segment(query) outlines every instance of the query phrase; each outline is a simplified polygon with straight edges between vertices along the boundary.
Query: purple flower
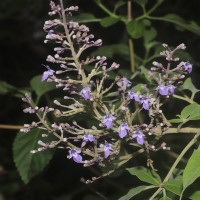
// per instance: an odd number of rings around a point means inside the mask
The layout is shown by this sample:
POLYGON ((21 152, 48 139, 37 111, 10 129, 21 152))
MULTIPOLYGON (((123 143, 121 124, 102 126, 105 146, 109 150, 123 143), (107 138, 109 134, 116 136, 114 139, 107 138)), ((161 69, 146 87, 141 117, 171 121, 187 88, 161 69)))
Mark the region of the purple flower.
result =
POLYGON ((136 138, 138 144, 143 145, 144 143, 144 135, 141 131, 138 130, 134 131, 134 132, 132 136, 132 138, 136 138))
POLYGON ((88 87, 84 87, 81 91, 81 96, 85 99, 87 100, 91 98, 90 97, 91 89, 88 87))
POLYGON ((117 84, 124 92, 126 89, 126 88, 131 86, 133 84, 126 78, 121 78, 117 83, 117 84))
POLYGON ((46 66, 48 70, 43 73, 42 77, 42 81, 43 81, 47 79, 51 76, 54 76, 52 75, 56 72, 55 71, 51 69, 47 66, 46 66))
POLYGON ((128 93, 128 97, 131 99, 133 99, 138 102, 140 102, 140 94, 138 93, 132 92, 134 91, 129 91, 128 93))
POLYGON ((127 135, 127 131, 131 130, 130 129, 130 128, 126 122, 121 122, 123 123, 119 126, 118 130, 120 139, 121 138, 123 138, 127 135))
POLYGON ((109 129, 113 127, 113 121, 117 118, 111 115, 107 115, 103 117, 103 119, 102 124, 105 126, 107 126, 105 127, 109 129))
POLYGON ((95 137, 92 135, 88 133, 87 133, 83 136, 83 140, 85 143, 90 142, 94 142, 95 141, 95 137))
POLYGON ((70 149, 69 151, 69 155, 66 157, 69 159, 73 158, 74 162, 78 163, 82 163, 82 156, 78 154, 82 153, 81 152, 81 150, 77 149, 70 149))
POLYGON ((164 86, 163 84, 162 84, 158 86, 157 89, 160 94, 164 96, 171 95, 169 94, 174 94, 174 92, 175 86, 171 85, 164 86))
POLYGON ((145 110, 149 110, 150 106, 150 98, 146 97, 142 97, 141 101, 140 102, 142 103, 143 107, 145 110))
POLYGON ((106 158, 110 155, 110 151, 112 150, 112 144, 111 144, 107 142, 104 143, 106 144, 100 144, 100 147, 103 148, 104 154, 105 159, 106 158))
POLYGON ((169 94, 174 94, 174 91, 176 87, 173 85, 168 85, 168 88, 169 94))
POLYGON ((183 65, 183 69, 189 73, 193 72, 192 71, 192 64, 188 63, 190 62, 185 62, 183 65))

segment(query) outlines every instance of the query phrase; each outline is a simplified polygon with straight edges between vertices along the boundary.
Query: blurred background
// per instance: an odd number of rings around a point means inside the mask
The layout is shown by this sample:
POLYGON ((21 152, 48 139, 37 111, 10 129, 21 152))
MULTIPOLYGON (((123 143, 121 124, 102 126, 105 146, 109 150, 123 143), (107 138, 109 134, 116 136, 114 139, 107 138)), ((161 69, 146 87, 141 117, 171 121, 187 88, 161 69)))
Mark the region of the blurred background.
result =
MULTIPOLYGON (((45 69, 41 64, 46 64, 46 58, 52 50, 52 46, 44 44, 45 33, 43 30, 43 24, 48 18, 49 4, 49 0, 0 0, 0 124, 12 125, 16 125, 20 126, 27 122, 28 118, 23 112, 23 104, 21 100, 19 91, 22 92, 29 89, 30 85, 30 80, 35 76, 42 73, 45 69)), ((123 179, 117 176, 112 178, 106 178, 95 183, 91 186, 87 186, 80 182, 81 177, 89 177, 100 174, 96 169, 86 169, 74 163, 66 158, 66 152, 58 150, 48 166, 28 184, 23 183, 17 171, 13 161, 12 146, 15 137, 18 131, 17 129, 6 129, 0 128, 0 200, 65 200, 71 199, 75 200, 80 199, 88 200, 109 199, 117 199, 118 195, 123 194, 133 181, 126 182, 126 172, 119 172, 118 174, 123 173, 123 179)), ((194 61, 194 69, 191 76, 196 87, 200 88, 200 67, 198 63, 200 63, 200 36, 189 31, 185 31, 166 22, 154 21, 151 24, 157 29, 158 33, 156 40, 162 43, 167 43, 171 46, 176 46, 181 43, 185 43, 187 47, 187 51, 194 61)), ((157 16, 162 16, 169 13, 174 13, 179 15, 186 20, 195 22, 200 25, 200 1, 192 0, 166 0, 153 14, 157 16)), ((99 23, 89 23, 88 25, 96 37, 103 39, 104 45, 110 45, 119 43, 127 43, 127 38, 124 36, 126 31, 123 24, 118 23, 107 28, 103 28, 99 23)), ((91 0, 66 0, 66 4, 71 5, 78 5, 80 8, 80 12, 89 12, 99 19, 107 15, 91 0)), ((142 39, 135 39, 135 52, 139 55, 143 54, 142 39)), ((133 18, 141 14, 141 9, 137 4, 133 4, 133 18)), ((123 69, 129 70, 128 62, 121 59, 117 58, 123 69)), ((115 0, 103 1, 108 8, 112 8, 116 2, 115 0)), ((126 13, 126 8, 121 8, 120 13, 126 13)))

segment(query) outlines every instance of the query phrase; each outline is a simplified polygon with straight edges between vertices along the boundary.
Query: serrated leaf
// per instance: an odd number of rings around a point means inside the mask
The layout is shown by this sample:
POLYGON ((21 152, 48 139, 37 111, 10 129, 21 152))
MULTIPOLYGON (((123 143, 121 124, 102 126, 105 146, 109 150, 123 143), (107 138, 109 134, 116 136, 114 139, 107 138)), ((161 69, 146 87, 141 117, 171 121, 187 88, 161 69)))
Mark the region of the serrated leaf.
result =
POLYGON ((135 167, 131 168, 127 168, 126 170, 132 175, 138 176, 137 177, 137 178, 144 182, 145 182, 155 185, 159 185, 161 184, 161 180, 160 177, 155 171, 147 169, 148 168, 140 167, 135 167))
POLYGON ((49 162, 52 159, 53 155, 53 151, 47 151, 41 152, 34 154, 30 153, 30 151, 38 148, 38 140, 41 140, 41 134, 44 133, 44 130, 36 129, 34 129, 28 133, 18 133, 15 139, 13 146, 14 161, 16 165, 18 171, 22 179, 27 184, 30 180, 32 178, 44 169, 44 168, 49 162))
POLYGON ((32 88, 35 92, 37 96, 37 100, 38 99, 44 94, 47 92, 52 90, 56 88, 55 83, 49 83, 45 81, 42 82, 41 79, 41 75, 39 75, 35 76, 35 77, 31 79, 30 84, 32 88))
POLYGON ((187 106, 182 110, 181 114, 181 118, 183 119, 187 119, 187 121, 192 120, 199 120, 200 118, 200 105, 196 103, 192 103, 194 104, 191 104, 187 106))
POLYGON ((102 25, 100 26, 107 27, 112 26, 113 25, 119 21, 119 18, 113 17, 106 17, 102 19, 100 23, 102 25))
POLYGON ((132 38, 137 39, 143 36, 144 30, 144 26, 142 22, 142 21, 133 20, 129 22, 126 27, 129 34, 132 38))
POLYGON ((187 78, 184 83, 182 87, 183 87, 184 90, 188 90, 192 92, 193 95, 200 91, 200 90, 197 89, 193 84, 191 78, 187 78))
POLYGON ((129 192, 125 195, 119 198, 118 200, 130 200, 131 198, 144 191, 147 190, 154 188, 156 187, 154 186, 150 186, 142 185, 144 186, 139 186, 135 188, 130 189, 129 192))
POLYGON ((179 196, 181 195, 182 189, 182 176, 177 177, 176 179, 170 180, 166 182, 163 183, 164 188, 169 191, 179 196))
POLYGON ((200 35, 200 26, 196 23, 193 21, 187 21, 182 18, 178 15, 174 14, 169 14, 167 15, 166 15, 162 17, 157 17, 159 18, 155 17, 154 19, 158 18, 156 19, 160 20, 170 22, 185 29, 198 35, 200 35))
POLYGON ((184 190, 190 185, 198 178, 200 177, 200 145, 196 151, 195 149, 192 155, 191 155, 183 173, 183 188, 184 190))

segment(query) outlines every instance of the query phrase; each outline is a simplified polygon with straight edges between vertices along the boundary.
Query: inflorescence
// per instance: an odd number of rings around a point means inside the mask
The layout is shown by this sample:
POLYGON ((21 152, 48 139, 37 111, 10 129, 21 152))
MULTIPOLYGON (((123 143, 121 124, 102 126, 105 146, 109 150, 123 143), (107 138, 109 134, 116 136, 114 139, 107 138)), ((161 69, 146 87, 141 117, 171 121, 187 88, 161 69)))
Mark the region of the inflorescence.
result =
POLYGON ((51 43, 55 44, 55 55, 48 55, 46 61, 53 64, 52 68, 46 65, 47 70, 43 73, 41 81, 54 82, 57 88, 61 88, 64 94, 62 99, 54 100, 55 108, 43 107, 35 107, 32 98, 27 93, 22 100, 31 106, 23 110, 25 113, 36 114, 40 121, 25 124, 21 131, 26 133, 35 128, 44 130, 42 136, 44 138, 54 135, 56 139, 50 142, 38 141, 39 149, 34 149, 30 152, 35 153, 57 147, 62 147, 68 151, 67 159, 72 159, 77 163, 83 163, 85 167, 97 163, 104 166, 106 162, 117 158, 123 150, 124 143, 135 148, 142 148, 146 150, 168 149, 165 144, 155 149, 156 138, 160 138, 168 128, 170 124, 166 122, 165 116, 160 108, 163 104, 161 100, 172 97, 176 89, 182 82, 186 74, 192 72, 192 65, 188 62, 179 61, 179 57, 174 57, 174 53, 179 50, 183 50, 186 48, 183 43, 172 50, 166 44, 162 44, 165 50, 160 54, 164 56, 168 64, 164 65, 154 61, 151 69, 148 74, 152 80, 151 90, 146 87, 141 91, 134 91, 131 81, 124 77, 117 77, 112 83, 108 80, 109 72, 119 68, 119 64, 115 63, 108 65, 106 57, 102 56, 84 58, 83 54, 89 47, 97 47, 102 45, 102 39, 95 40, 93 35, 89 33, 89 28, 71 20, 71 14, 78 11, 78 6, 72 6, 68 8, 64 8, 61 0, 60 5, 56 5, 52 0, 50 3, 51 10, 49 13, 50 16, 58 15, 59 18, 46 21, 44 25, 44 29, 47 33, 45 43, 51 43), (141 112, 145 113, 149 119, 147 123, 138 123, 138 116, 141 112), (117 86, 118 97, 108 96, 109 92, 113 92, 117 86), (75 121, 77 116, 84 116, 85 122, 79 122, 75 121), (57 118, 53 120, 47 119, 52 111, 57 118), (94 124, 89 127, 85 123, 89 120, 94 124), (89 66, 93 66, 92 70, 88 70, 89 66))

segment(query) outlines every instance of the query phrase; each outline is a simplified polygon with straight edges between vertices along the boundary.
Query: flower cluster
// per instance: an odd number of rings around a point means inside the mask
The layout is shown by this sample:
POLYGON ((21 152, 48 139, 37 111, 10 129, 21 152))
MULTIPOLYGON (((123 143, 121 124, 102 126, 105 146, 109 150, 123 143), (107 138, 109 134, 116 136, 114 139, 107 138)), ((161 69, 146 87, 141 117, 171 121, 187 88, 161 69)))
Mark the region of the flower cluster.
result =
POLYGON ((87 166, 97 163, 104 166, 106 162, 117 158, 124 143, 134 146, 133 150, 140 148, 148 150, 155 150, 155 139, 162 136, 169 126, 164 120, 164 116, 160 107, 160 100, 173 95, 180 81, 185 77, 184 73, 191 73, 192 69, 192 65, 188 62, 180 62, 177 66, 172 66, 172 62, 175 63, 179 62, 179 58, 173 57, 175 51, 185 49, 185 45, 182 44, 172 50, 165 44, 162 46, 166 49, 160 55, 165 56, 168 63, 166 67, 159 63, 154 61, 149 76, 154 80, 152 90, 139 91, 135 91, 134 87, 128 79, 124 77, 117 77, 111 84, 108 80, 109 72, 115 70, 120 66, 116 63, 108 64, 106 57, 102 56, 84 58, 83 53, 88 48, 102 45, 102 39, 94 40, 94 36, 89 32, 89 28, 74 21, 66 20, 66 17, 71 16, 73 12, 79 11, 77 6, 72 6, 68 8, 64 8, 62 0, 60 6, 51 1, 50 4, 51 10, 48 15, 52 16, 57 15, 61 18, 46 21, 44 25, 44 29, 47 33, 45 43, 52 42, 55 46, 55 55, 48 55, 46 61, 53 64, 51 69, 48 65, 42 76, 41 81, 55 82, 56 87, 63 90, 63 98, 55 99, 53 108, 45 107, 40 108, 33 106, 34 103, 30 95, 26 94, 23 101, 31 105, 23 111, 26 113, 35 113, 40 121, 24 125, 23 132, 28 132, 34 128, 42 129, 44 133, 41 137, 48 137, 53 134, 56 138, 47 144, 43 141, 38 141, 39 148, 31 152, 33 153, 50 148, 61 146, 68 151, 67 159, 72 159, 77 163, 81 163, 87 166), (150 116, 146 123, 139 123, 137 118, 141 111, 150 116), (105 96, 113 91, 117 87, 117 96, 105 96), (49 112, 53 112, 56 117, 52 122, 48 115, 49 112), (94 67, 91 71, 86 70, 89 65, 94 67), (82 116, 82 122, 76 121, 78 117, 82 116))

